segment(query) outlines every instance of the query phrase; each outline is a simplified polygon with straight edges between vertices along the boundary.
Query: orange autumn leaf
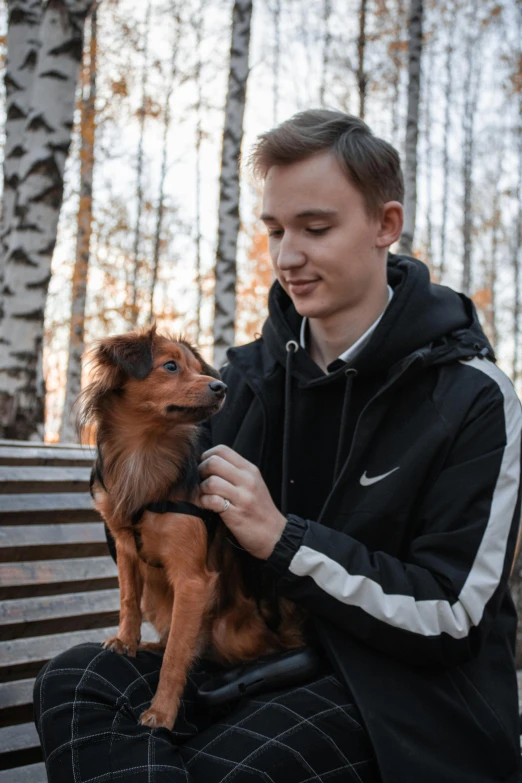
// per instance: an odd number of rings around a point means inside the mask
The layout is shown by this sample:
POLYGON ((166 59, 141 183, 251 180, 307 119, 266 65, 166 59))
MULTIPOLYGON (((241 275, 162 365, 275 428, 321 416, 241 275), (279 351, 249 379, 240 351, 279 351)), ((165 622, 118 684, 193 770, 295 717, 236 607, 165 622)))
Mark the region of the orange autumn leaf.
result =
POLYGON ((487 309, 491 306, 492 302, 492 293, 490 288, 484 288, 475 292, 472 296, 473 301, 475 305, 478 309, 483 311, 487 309))

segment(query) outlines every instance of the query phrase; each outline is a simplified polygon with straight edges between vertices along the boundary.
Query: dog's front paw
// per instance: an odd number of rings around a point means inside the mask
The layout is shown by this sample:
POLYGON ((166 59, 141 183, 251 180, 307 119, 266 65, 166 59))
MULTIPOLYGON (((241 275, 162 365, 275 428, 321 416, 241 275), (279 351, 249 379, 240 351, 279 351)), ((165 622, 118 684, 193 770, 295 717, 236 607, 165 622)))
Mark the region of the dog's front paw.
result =
POLYGON ((142 714, 140 720, 140 724, 154 728, 164 727, 172 731, 177 713, 177 708, 174 710, 171 709, 163 711, 152 706, 142 714))
POLYGON ((138 648, 140 640, 138 639, 132 640, 125 640, 117 636, 104 640, 103 646, 105 649, 110 650, 119 654, 125 654, 135 658, 136 652, 138 648))

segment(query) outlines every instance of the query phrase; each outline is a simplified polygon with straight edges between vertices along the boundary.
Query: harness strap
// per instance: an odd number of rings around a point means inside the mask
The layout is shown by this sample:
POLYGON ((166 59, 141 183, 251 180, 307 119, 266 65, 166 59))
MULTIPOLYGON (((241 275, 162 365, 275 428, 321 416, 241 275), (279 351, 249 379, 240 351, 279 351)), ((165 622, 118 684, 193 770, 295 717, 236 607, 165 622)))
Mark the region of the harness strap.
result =
POLYGON ((133 515, 132 524, 137 525, 140 521, 145 511, 159 514, 174 513, 182 513, 200 518, 206 526, 210 544, 215 534, 220 517, 217 513, 207 510, 185 501, 178 501, 163 500, 159 501, 154 501, 141 508, 133 515))
POLYGON ((137 527, 145 511, 159 514, 174 513, 182 513, 200 518, 204 523, 207 530, 208 540, 208 547, 210 547, 220 520, 220 516, 216 513, 199 507, 191 503, 184 501, 179 501, 175 502, 168 500, 154 501, 139 509, 134 514, 132 518, 133 531, 139 557, 150 566, 155 567, 162 567, 161 564, 146 560, 141 553, 141 533, 137 527))

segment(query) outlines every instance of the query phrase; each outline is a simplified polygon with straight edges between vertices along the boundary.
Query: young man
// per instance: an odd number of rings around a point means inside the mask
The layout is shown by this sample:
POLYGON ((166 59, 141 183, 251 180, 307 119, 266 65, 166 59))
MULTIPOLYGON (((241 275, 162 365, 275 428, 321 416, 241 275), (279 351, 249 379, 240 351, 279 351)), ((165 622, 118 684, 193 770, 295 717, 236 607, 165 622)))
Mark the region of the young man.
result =
POLYGON ((498 368, 469 299, 430 282, 427 269, 417 260, 387 254, 402 228, 402 177, 397 153, 356 118, 323 110, 303 112, 260 138, 254 154, 254 168, 265 180, 263 211, 276 278, 261 340, 229 351, 223 375, 229 390, 224 410, 209 422, 210 447, 201 459, 202 505, 217 512, 250 555, 247 571, 255 584, 267 582, 309 611, 311 642, 323 653, 323 668, 316 682, 246 701, 206 728, 187 690, 186 712, 175 725, 174 740, 165 732, 147 732, 136 723, 159 669, 144 655, 132 661, 85 645, 57 658, 40 676, 37 686, 37 720, 54 781, 70 779, 59 766, 102 780, 125 768, 139 779, 209 781, 380 781, 387 783, 516 783, 519 765, 518 714, 513 648, 516 617, 507 587, 520 514, 521 409, 511 384, 498 368), (87 750, 100 756, 95 769, 86 759, 87 750))

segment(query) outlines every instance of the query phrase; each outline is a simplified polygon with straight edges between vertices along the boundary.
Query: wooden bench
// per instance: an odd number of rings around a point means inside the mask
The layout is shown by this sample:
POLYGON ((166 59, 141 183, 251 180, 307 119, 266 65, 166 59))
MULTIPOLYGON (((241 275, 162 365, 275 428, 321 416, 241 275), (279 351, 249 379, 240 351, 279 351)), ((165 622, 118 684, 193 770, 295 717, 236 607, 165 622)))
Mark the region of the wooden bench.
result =
POLYGON ((0 440, 0 783, 43 783, 47 780, 37 735, 32 718, 32 693, 35 676, 47 661, 75 644, 87 641, 100 641, 115 632, 118 615, 117 569, 108 553, 102 522, 93 508, 88 489, 89 476, 94 454, 90 449, 64 445, 60 446, 0 440))

